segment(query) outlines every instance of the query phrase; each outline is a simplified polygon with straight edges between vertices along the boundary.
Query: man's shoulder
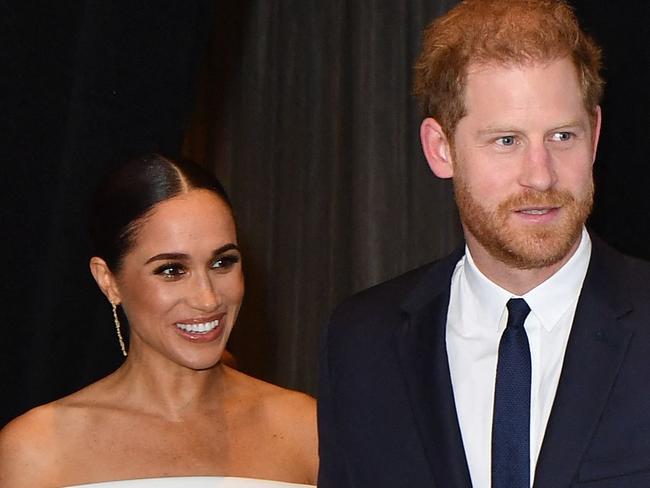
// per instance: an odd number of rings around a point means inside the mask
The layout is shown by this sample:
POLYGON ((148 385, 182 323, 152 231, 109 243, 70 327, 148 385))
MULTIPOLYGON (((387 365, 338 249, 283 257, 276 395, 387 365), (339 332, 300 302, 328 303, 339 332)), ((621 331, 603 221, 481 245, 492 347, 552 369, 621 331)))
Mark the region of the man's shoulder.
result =
POLYGON ((436 262, 432 262, 411 270, 358 292, 344 300, 337 308, 335 312, 342 313, 352 313, 354 310, 379 307, 390 307, 397 306, 417 285, 436 262))
POLYGON ((451 276, 455 265, 462 255, 462 250, 456 250, 452 254, 416 268, 366 289, 356 293, 342 302, 335 310, 332 315, 332 322, 341 320, 347 322, 374 322, 390 320, 400 313, 403 304, 417 294, 425 294, 433 297, 437 290, 448 289, 451 276))
POLYGON ((603 274, 612 279, 617 279, 629 284, 637 284, 642 285, 641 288, 650 291, 650 261, 645 260, 637 257, 631 256, 617 250, 600 239, 592 235, 592 240, 593 246, 591 268, 594 273, 603 274))
POLYGON ((627 255, 617 250, 600 240, 592 238, 593 246, 591 259, 583 287, 583 295, 594 297, 598 300, 608 304, 615 310, 635 310, 630 317, 644 320, 650 316, 650 262, 639 258, 627 255))

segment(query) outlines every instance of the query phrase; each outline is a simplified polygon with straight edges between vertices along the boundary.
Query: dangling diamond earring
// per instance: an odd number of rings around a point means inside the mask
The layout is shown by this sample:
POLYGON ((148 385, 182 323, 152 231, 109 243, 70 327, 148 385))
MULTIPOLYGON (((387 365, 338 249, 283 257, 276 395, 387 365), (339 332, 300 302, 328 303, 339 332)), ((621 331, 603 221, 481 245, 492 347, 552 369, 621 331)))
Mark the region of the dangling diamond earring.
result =
POLYGON ((117 313, 117 305, 111 301, 110 301, 112 308, 113 317, 119 344, 123 355, 125 357, 128 355, 126 350, 125 345, 121 331, 121 325, 117 313))

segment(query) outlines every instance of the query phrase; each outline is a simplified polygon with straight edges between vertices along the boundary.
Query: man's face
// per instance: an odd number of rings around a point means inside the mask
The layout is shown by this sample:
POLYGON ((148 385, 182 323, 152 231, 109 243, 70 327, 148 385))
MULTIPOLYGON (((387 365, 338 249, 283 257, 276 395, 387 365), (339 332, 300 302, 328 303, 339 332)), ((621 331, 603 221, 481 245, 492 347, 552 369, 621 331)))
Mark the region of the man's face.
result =
POLYGON ((593 121, 585 109, 575 68, 567 58, 545 63, 535 63, 514 67, 487 65, 471 65, 468 73, 465 97, 466 115, 459 122, 455 131, 452 152, 454 189, 467 241, 473 254, 481 249, 497 260, 511 267, 522 269, 542 268, 559 262, 575 249, 584 223, 591 209, 593 197, 592 169, 599 126, 600 114, 593 121))

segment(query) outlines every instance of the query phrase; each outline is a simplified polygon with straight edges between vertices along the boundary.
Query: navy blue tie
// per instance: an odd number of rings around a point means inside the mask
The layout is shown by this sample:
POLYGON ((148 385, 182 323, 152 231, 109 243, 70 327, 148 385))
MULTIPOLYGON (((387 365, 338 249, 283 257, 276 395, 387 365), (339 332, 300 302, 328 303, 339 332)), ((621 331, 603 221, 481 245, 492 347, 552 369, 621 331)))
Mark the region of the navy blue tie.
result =
POLYGON ((509 299, 507 304, 508 312, 507 326, 500 340, 495 388, 494 411, 492 437, 492 488, 530 488, 530 407, 531 385, 531 359, 529 345, 524 323, 531 310, 523 298, 509 299))

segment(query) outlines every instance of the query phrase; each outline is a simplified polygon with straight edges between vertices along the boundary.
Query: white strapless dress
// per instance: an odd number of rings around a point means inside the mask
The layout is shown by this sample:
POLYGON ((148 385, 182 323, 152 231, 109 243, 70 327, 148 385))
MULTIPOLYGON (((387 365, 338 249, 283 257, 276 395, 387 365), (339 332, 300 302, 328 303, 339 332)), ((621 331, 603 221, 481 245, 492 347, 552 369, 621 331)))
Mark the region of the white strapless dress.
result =
POLYGON ((79 485, 74 485, 74 488, 90 487, 95 488, 204 488, 309 488, 313 488, 313 485, 307 485, 257 479, 246 478, 203 476, 198 476, 194 477, 173 477, 140 479, 116 481, 103 482, 79 485))

